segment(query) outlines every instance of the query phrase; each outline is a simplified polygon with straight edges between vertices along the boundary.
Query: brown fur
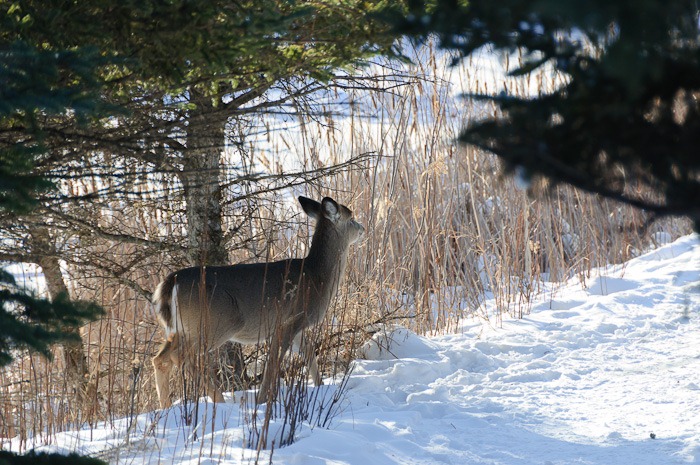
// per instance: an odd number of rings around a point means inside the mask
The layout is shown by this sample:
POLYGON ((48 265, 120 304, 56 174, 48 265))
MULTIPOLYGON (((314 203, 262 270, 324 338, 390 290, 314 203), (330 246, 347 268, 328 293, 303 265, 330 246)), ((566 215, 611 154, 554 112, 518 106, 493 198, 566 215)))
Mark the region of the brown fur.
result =
MULTIPOLYGON (((269 343, 270 351, 257 400, 263 402, 271 395, 276 395, 276 382, 281 360, 293 342, 302 344, 301 331, 322 320, 343 278, 349 247, 361 237, 365 228, 355 221, 350 210, 326 197, 321 203, 300 196, 299 201, 306 213, 317 222, 309 254, 303 259, 294 258, 275 262, 224 266, 186 268, 171 274, 159 285, 153 297, 157 312, 169 337, 153 361, 159 398, 162 407, 169 405, 169 374, 174 366, 191 365, 192 355, 216 349, 229 340, 246 344, 269 343), (174 292, 177 309, 170 307, 174 292), (175 355, 176 350, 186 356, 175 355)), ((307 341, 303 349, 310 372, 316 384, 321 384, 314 348, 307 341)), ((217 402, 224 401, 221 394, 208 379, 204 384, 210 396, 217 402)))

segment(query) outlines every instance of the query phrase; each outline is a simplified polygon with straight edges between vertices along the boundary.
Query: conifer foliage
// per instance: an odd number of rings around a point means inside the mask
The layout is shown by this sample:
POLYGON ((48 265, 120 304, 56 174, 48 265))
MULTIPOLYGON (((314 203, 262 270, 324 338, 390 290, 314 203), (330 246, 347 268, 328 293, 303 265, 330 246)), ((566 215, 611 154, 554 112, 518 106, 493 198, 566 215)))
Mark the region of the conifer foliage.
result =
MULTIPOLYGON (((0 213, 6 221, 19 214, 28 213, 36 203, 36 197, 52 190, 54 185, 34 169, 46 152, 42 142, 42 129, 37 119, 70 112, 83 118, 98 111, 99 101, 96 95, 98 85, 92 73, 95 64, 101 60, 89 51, 78 51, 51 53, 39 50, 20 41, 0 49, 2 64, 0 71, 0 122, 4 128, 19 128, 26 136, 11 143, 3 143, 0 152, 0 213)), ((66 296, 59 296, 52 302, 36 297, 33 292, 18 286, 12 275, 3 270, 0 274, 0 367, 12 361, 11 349, 30 348, 50 357, 49 344, 76 336, 65 333, 64 329, 76 327, 100 315, 100 308, 91 304, 70 302, 66 296)))
MULTIPOLYGON (((270 0, 193 2, 185 1, 98 0, 86 3, 57 0, 28 0, 0 3, 0 237, 0 260, 41 265, 48 285, 52 276, 61 281, 53 288, 66 288, 59 262, 75 264, 90 279, 93 268, 132 287, 143 296, 151 293, 128 274, 141 268, 141 261, 132 257, 123 269, 106 253, 90 255, 91 244, 135 243, 142 258, 172 249, 194 264, 225 262, 228 258, 223 225, 223 191, 224 149, 233 145, 244 147, 231 128, 248 128, 244 117, 287 108, 290 114, 299 109, 315 92, 327 89, 335 78, 349 86, 350 70, 383 47, 376 38, 386 25, 367 17, 381 2, 312 0, 300 2, 270 0), (180 186, 186 216, 186 239, 142 237, 140 230, 117 235, 100 222, 97 205, 133 205, 133 191, 119 183, 146 181, 150 175, 180 186), (90 179, 90 191, 73 191, 66 185, 82 179, 90 179), (52 261, 55 266, 50 274, 43 265, 52 261)), ((101 314, 97 306, 74 301, 64 292, 43 300, 16 283, 8 272, 0 275, 0 366, 9 362, 19 349, 33 349, 50 357, 50 344, 78 338, 77 326, 101 314)))
POLYGON ((398 30, 420 40, 436 34, 442 47, 457 52, 457 61, 488 45, 498 51, 525 53, 524 63, 510 74, 520 75, 547 65, 563 75, 565 84, 553 91, 534 97, 500 94, 470 96, 495 102, 502 111, 503 117, 479 122, 465 129, 460 140, 489 150, 500 156, 509 172, 517 171, 527 178, 544 176, 555 184, 561 182, 645 209, 654 217, 666 215, 687 215, 700 232, 700 164, 697 151, 700 141, 700 44, 698 37, 698 7, 695 1, 659 2, 653 0, 604 2, 506 0, 495 2, 487 0, 460 1, 440 0, 434 2, 410 2, 409 13, 399 13, 398 30), (659 193, 658 199, 643 195, 645 186, 659 193))
MULTIPOLYGON (((69 113, 78 118, 88 117, 96 113, 100 105, 97 96, 98 85, 93 74, 94 67, 102 60, 91 51, 48 52, 40 50, 22 42, 15 42, 0 47, 0 127, 13 129, 25 135, 10 142, 5 140, 0 149, 0 213, 5 221, 10 221, 14 215, 29 213, 36 204, 37 196, 51 191, 55 186, 35 169, 37 164, 46 154, 39 119, 69 113)), ((66 294, 62 294, 51 300, 39 297, 34 292, 18 284, 10 273, 0 269, 0 367, 10 363, 16 350, 31 349, 51 358, 50 346, 54 343, 79 338, 74 330, 86 322, 97 318, 103 310, 93 303, 71 301, 66 294)), ((73 455, 66 457, 56 454, 34 454, 20 455, 0 450, 0 464, 45 463, 99 464, 100 460, 73 455)))

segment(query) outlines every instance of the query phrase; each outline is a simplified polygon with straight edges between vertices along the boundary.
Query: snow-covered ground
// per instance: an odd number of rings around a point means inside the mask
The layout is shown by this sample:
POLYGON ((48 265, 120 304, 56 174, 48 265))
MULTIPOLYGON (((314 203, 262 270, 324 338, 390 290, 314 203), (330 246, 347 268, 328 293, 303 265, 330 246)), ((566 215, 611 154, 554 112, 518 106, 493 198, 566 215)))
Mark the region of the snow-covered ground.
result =
MULTIPOLYGON (((506 321, 498 328, 477 320, 463 321, 461 333, 425 339, 400 328, 376 337, 378 341, 393 340, 390 351, 367 347, 368 360, 357 361, 344 398, 329 428, 301 428, 293 445, 274 450, 271 461, 276 464, 362 465, 407 464, 599 464, 668 465, 700 462, 700 237, 692 234, 622 265, 608 268, 585 284, 574 282, 541 296, 525 319, 506 321)), ((252 463, 256 452, 242 446, 249 431, 249 411, 236 404, 214 405, 203 402, 199 404, 200 425, 196 431, 183 425, 181 404, 163 412, 151 412, 90 429, 52 435, 52 444, 37 450, 90 453, 118 463, 252 463)), ((336 386, 322 386, 318 392, 332 397, 336 386)), ((261 452, 260 463, 269 463, 270 451, 261 452)))

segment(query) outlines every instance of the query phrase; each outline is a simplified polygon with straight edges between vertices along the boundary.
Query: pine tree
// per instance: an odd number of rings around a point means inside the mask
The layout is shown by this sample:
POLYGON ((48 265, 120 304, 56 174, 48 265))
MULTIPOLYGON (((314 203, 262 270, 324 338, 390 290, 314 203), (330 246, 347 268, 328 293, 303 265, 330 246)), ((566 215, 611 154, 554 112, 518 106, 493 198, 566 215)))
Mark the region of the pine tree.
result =
MULTIPOLYGON (((353 64, 378 52, 378 29, 387 27, 369 19, 368 13, 382 2, 337 2, 317 1, 291 2, 274 0, 190 2, 163 2, 124 0, 97 0, 87 8, 81 3, 56 0, 29 0, 13 5, 0 6, 0 43, 23 40, 47 50, 62 50, 94 46, 102 56, 112 58, 112 66, 103 66, 99 73, 105 79, 104 97, 127 112, 77 130, 69 117, 44 121, 51 135, 45 142, 53 154, 37 169, 75 176, 90 176, 91 158, 108 155, 156 173, 169 173, 183 185, 187 232, 186 259, 189 265, 228 263, 231 244, 224 231, 221 153, 227 142, 226 126, 245 115, 261 113, 293 102, 298 106, 312 91, 324 88, 337 69, 353 64)), ((81 215, 75 229, 96 231, 101 227, 88 215, 81 215)), ((38 222, 40 226, 52 229, 55 203, 38 222)), ((7 137, 23 138, 23 133, 9 131, 7 137)), ((118 194, 100 192, 94 198, 118 194)), ((68 215, 59 215, 64 222, 68 215)))
POLYGON ((496 51, 512 52, 520 49, 527 61, 511 75, 524 74, 548 64, 564 76, 566 84, 551 92, 531 98, 504 94, 470 96, 495 102, 503 112, 503 117, 474 124, 461 133, 461 141, 492 151, 504 161, 507 171, 517 171, 527 178, 544 176, 555 184, 561 182, 644 209, 654 217, 669 215, 688 215, 700 232, 700 157, 696 154, 700 141, 700 43, 698 37, 698 7, 695 1, 660 2, 649 0, 605 2, 506 0, 495 2, 487 0, 439 0, 435 2, 410 2, 409 13, 393 13, 398 32, 423 40, 433 34, 437 36, 442 47, 465 57, 487 44, 496 51), (660 195, 661 201, 644 195, 651 190, 660 195))
MULTIPOLYGON (((60 114, 71 111, 84 118, 98 110, 96 94, 97 84, 91 72, 92 63, 99 58, 91 52, 42 52, 18 41, 0 50, 0 123, 4 127, 21 128, 27 136, 11 145, 3 145, 0 151, 0 213, 5 217, 29 212, 35 204, 37 195, 54 188, 53 184, 34 171, 35 164, 44 154, 41 142, 42 134, 35 120, 39 115, 60 114)), ((12 360, 11 349, 23 347, 32 349, 50 357, 49 345, 66 337, 65 329, 77 326, 99 315, 99 309, 95 305, 68 302, 66 296, 59 296, 52 302, 33 296, 30 291, 20 287, 9 273, 2 271, 0 275, 0 304, 0 367, 12 360)))
MULTIPOLYGON (((92 69, 102 60, 90 51, 48 52, 38 50, 22 42, 16 42, 0 49, 0 127, 20 129, 26 135, 12 144, 3 144, 0 150, 0 215, 6 218, 30 212, 35 205, 37 195, 50 191, 55 186, 35 171, 36 162, 45 154, 37 118, 55 114, 73 113, 80 119, 95 113, 99 106, 96 92, 98 87, 92 69)), ((10 273, 0 269, 0 367, 9 364, 16 350, 29 349, 51 358, 50 346, 57 342, 79 339, 76 328, 100 315, 102 310, 93 303, 69 301, 67 294, 60 294, 50 301, 39 297, 18 283, 10 273)), ((8 452, 0 452, 0 463, 16 464, 25 463, 103 463, 99 460, 75 456, 65 457, 54 454, 36 454, 18 455, 8 452)))

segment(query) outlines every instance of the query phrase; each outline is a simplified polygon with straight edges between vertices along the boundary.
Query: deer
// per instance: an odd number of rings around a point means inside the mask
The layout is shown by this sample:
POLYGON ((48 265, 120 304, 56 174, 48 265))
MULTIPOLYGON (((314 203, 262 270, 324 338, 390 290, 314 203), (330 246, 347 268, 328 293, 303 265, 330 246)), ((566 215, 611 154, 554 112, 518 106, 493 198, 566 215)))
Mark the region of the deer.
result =
MULTIPOLYGON (((256 403, 264 403, 272 396, 276 396, 280 365, 291 346, 300 349, 308 372, 317 386, 322 384, 314 345, 301 335, 305 329, 322 322, 344 276, 350 247, 364 235, 364 227, 354 219, 352 210, 327 196, 319 202, 299 195, 298 200, 303 210, 316 224, 307 257, 268 262, 215 266, 188 267, 171 273, 157 285, 152 300, 156 315, 165 330, 165 340, 152 361, 159 404, 163 410, 171 405, 169 377, 173 367, 188 368, 193 373, 194 357, 218 348, 228 341, 249 345, 265 342, 269 343, 269 352, 256 398, 256 403)), ((215 384, 211 375, 204 379, 205 394, 215 402, 225 402, 223 394, 215 384)))

